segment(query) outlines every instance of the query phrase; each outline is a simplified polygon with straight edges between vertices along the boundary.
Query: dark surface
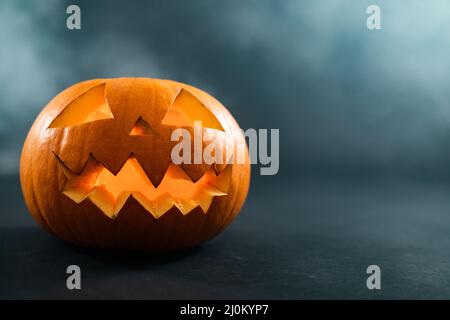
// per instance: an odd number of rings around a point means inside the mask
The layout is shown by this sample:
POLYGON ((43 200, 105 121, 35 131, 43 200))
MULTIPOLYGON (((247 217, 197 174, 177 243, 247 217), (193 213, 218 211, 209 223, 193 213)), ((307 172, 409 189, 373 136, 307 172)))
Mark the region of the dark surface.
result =
POLYGON ((273 299, 299 298, 449 298, 450 291, 450 184, 387 181, 333 181, 301 179, 283 184, 260 184, 252 186, 252 192, 242 213, 223 234, 201 247, 185 252, 164 256, 115 254, 76 248, 63 243, 36 227, 30 219, 22 203, 17 182, 13 180, 0 182, 4 205, 1 217, 3 224, 0 234, 0 298, 143 298, 156 299, 233 298, 273 299), (366 287, 366 267, 371 264, 378 264, 382 270, 382 291, 369 291, 366 287), (82 268, 82 291, 70 291, 66 289, 66 266, 76 264, 82 268))

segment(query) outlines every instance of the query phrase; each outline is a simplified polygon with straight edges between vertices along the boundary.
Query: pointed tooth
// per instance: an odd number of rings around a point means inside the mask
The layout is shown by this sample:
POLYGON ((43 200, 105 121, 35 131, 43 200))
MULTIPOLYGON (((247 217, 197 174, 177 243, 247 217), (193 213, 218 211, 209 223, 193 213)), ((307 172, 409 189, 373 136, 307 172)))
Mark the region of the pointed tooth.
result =
POLYGON ((158 219, 159 218, 173 207, 173 203, 167 196, 167 195, 162 196, 155 200, 150 200, 145 197, 145 196, 138 192, 134 193, 133 192, 133 196, 154 218, 158 219))
POLYGON ((78 176, 70 170, 70 169, 55 152, 53 152, 57 161, 57 163, 58 167, 62 170, 67 179, 74 179, 78 176))
MULTIPOLYGON (((177 192, 172 195, 175 199, 167 193, 159 195, 151 192, 142 192, 125 191, 116 196, 107 190, 106 185, 96 185, 101 170, 107 170, 111 175, 115 175, 106 168, 91 154, 84 167, 81 174, 77 175, 71 171, 55 153, 59 165, 68 179, 64 189, 63 193, 74 201, 78 203, 88 198, 106 215, 112 219, 116 217, 125 204, 130 194, 151 214, 157 219, 166 213, 175 205, 183 215, 186 215, 199 205, 205 213, 209 210, 214 196, 222 196, 227 195, 229 180, 231 173, 231 166, 228 166, 217 175, 217 166, 212 165, 204 174, 201 178, 194 183, 190 177, 181 166, 170 165, 165 174, 158 188, 168 182, 167 190, 171 190, 170 185, 177 182, 170 179, 180 180, 181 186, 181 190, 192 187, 193 198, 186 199, 187 195, 182 192, 177 200, 177 192)), ((140 168, 138 160, 131 154, 129 158, 122 168, 128 163, 140 168)), ((120 170, 116 175, 120 175, 120 170)), ((161 191, 165 190, 163 186, 161 191)))
POLYGON ((72 189, 64 189, 62 193, 68 197, 72 200, 77 203, 80 203, 87 198, 88 194, 89 193, 83 193, 78 190, 74 188, 70 188, 72 189))
POLYGON ((183 215, 185 215, 189 213, 191 211, 198 205, 195 201, 187 200, 175 200, 174 202, 176 207, 180 210, 183 215))
POLYGON ((202 187, 202 191, 205 193, 207 193, 212 196, 220 196, 227 195, 227 193, 222 191, 215 187, 211 185, 207 184, 206 184, 202 187))
POLYGON ((127 201, 131 194, 130 192, 122 192, 116 199, 114 207, 114 216, 117 216, 120 211, 127 201))
POLYGON ((89 195, 89 199, 106 215, 113 220, 115 217, 115 208, 116 200, 112 194, 108 192, 104 185, 100 185, 102 186, 97 186, 91 191, 89 195))
POLYGON ((174 206, 173 202, 168 199, 167 199, 162 203, 155 204, 152 208, 152 211, 151 211, 154 217, 157 219, 159 218, 167 212, 174 206))
POLYGON ((201 205, 200 206, 205 214, 206 214, 210 207, 213 199, 213 197, 209 197, 207 196, 203 198, 199 205, 201 205))
POLYGON ((218 176, 219 176, 222 171, 224 170, 227 165, 227 163, 222 164, 214 163, 212 166, 213 169, 217 177, 218 176))
POLYGON ((164 180, 167 176, 167 178, 180 179, 181 179, 193 182, 192 181, 192 180, 188 174, 179 166, 174 165, 170 165, 163 179, 164 180))
POLYGON ((201 186, 200 190, 204 190, 209 193, 213 195, 226 195, 228 190, 229 182, 229 175, 227 174, 230 169, 226 169, 218 176, 214 175, 214 171, 212 167, 203 175, 204 176, 195 183, 200 187, 201 186))
POLYGON ((228 165, 221 171, 220 175, 216 178, 214 186, 215 187, 225 193, 229 192, 228 191, 231 179, 231 167, 232 166, 228 165))

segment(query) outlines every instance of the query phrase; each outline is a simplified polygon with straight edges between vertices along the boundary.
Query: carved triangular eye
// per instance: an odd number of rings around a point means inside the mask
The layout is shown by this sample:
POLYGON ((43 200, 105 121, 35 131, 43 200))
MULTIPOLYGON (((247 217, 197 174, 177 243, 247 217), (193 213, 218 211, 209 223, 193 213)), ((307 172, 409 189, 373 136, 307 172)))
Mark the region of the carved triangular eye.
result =
POLYGON ((131 130, 129 134, 132 135, 152 135, 156 134, 154 132, 145 120, 142 119, 140 116, 131 130))
POLYGON ((203 127, 224 131, 224 130, 218 120, 214 115, 201 101, 188 91, 182 88, 173 101, 164 117, 162 121, 162 125, 181 126, 194 126, 194 122, 201 121, 203 127))
POLYGON ((115 119, 106 100, 105 93, 105 85, 104 83, 88 90, 71 102, 69 104, 52 122, 48 128, 59 128, 79 125, 84 123, 106 119, 115 119))

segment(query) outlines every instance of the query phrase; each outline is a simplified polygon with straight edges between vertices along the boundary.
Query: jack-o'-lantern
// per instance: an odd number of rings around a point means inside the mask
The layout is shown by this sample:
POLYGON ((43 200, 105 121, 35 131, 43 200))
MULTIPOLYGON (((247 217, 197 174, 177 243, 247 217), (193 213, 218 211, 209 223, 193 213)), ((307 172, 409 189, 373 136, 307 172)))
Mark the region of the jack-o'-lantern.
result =
POLYGON ((195 136, 195 123, 201 122, 201 137, 210 137, 199 142, 203 151, 211 140, 223 142, 216 145, 225 148, 230 144, 245 144, 245 160, 248 156, 245 139, 237 123, 225 107, 207 93, 191 86, 173 81, 141 78, 119 78, 115 79, 97 79, 75 84, 54 97, 36 119, 27 137, 21 154, 20 173, 22 189, 27 207, 36 221, 50 233, 70 243, 98 248, 131 250, 164 251, 194 246, 211 238, 224 229, 239 212, 247 195, 250 178, 249 162, 226 161, 210 163, 203 161, 173 163, 173 150, 179 141, 173 139, 173 131, 180 127, 195 136))

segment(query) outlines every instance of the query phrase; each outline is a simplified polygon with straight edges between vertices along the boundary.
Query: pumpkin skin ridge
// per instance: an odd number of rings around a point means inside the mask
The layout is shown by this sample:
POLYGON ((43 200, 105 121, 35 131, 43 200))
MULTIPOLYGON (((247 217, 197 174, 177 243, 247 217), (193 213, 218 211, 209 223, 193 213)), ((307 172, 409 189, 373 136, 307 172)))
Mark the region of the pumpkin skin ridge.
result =
MULTIPOLYGON (((74 243, 79 244, 80 244, 80 239, 74 234, 78 233, 74 230, 73 230, 75 226, 69 226, 69 222, 67 224, 68 218, 71 219, 70 214, 69 217, 66 217, 66 212, 64 211, 59 214, 59 215, 67 231, 72 238, 74 238, 74 243)), ((60 140, 64 140, 65 137, 67 133, 67 131, 63 129, 62 136, 58 138, 60 139, 56 141, 56 145, 59 147, 61 144, 60 140)), ((57 168, 55 168, 55 174, 59 174, 57 172, 57 168)), ((52 152, 55 156, 56 154, 52 149, 52 152)), ((59 188, 57 190, 61 191, 59 188)), ((89 231, 89 226, 88 229, 89 231)))
MULTIPOLYGON (((55 234, 53 230, 51 228, 49 224, 46 220, 46 219, 42 213, 41 209, 40 209, 36 199, 35 194, 34 192, 31 192, 31 200, 34 205, 36 208, 38 218, 37 219, 38 224, 42 225, 43 228, 48 232, 52 234, 55 234)), ((30 182, 31 186, 31 189, 34 189, 33 184, 33 177, 30 182)), ((23 194, 25 191, 22 190, 23 194)))
MULTIPOLYGON (((159 185, 167 168, 164 164, 172 147, 164 138, 173 128, 161 129, 160 121, 169 107, 172 100, 180 89, 188 90, 210 110, 224 128, 224 132, 234 138, 241 139, 239 128, 236 121, 220 102, 202 90, 175 81, 143 78, 116 78, 87 80, 69 87, 53 98, 37 118, 27 137, 22 154, 26 153, 26 162, 40 162, 45 156, 32 151, 39 149, 44 153, 49 151, 53 159, 48 158, 47 170, 53 171, 56 164, 53 152, 74 172, 80 173, 90 154, 110 172, 116 174, 130 155, 135 156, 148 178, 155 186, 159 185), (105 97, 115 119, 99 120, 79 125, 78 128, 53 128, 36 141, 40 134, 38 129, 44 127, 46 132, 50 123, 75 99, 87 91, 105 82, 105 97), (158 137, 146 138, 140 136, 128 145, 131 140, 126 132, 141 115, 158 137), (105 136, 101 136, 109 126, 116 129, 105 136), (106 143, 113 143, 115 147, 104 145, 95 137, 100 137, 106 143), (80 138, 86 136, 88 141, 81 142, 80 138), (144 105, 150 101, 158 106, 150 104, 146 107, 144 105), (139 145, 146 145, 145 149, 139 149, 139 145), (35 143, 44 145, 29 147, 35 143), (78 155, 73 152, 80 147, 78 155), (118 152, 107 152, 116 148, 118 152), (164 143, 162 150, 157 148, 164 143), (94 145, 102 146, 98 150, 94 145), (163 159, 155 159, 162 155, 163 159)), ((157 251, 174 250, 199 244, 213 237, 227 227, 236 216, 244 201, 248 191, 250 175, 249 164, 229 164, 231 169, 229 193, 224 196, 214 196, 206 213, 197 206, 184 216, 175 205, 156 220, 131 194, 114 219, 107 222, 99 214, 106 216, 88 198, 78 205, 60 192, 66 181, 61 171, 49 178, 52 182, 41 191, 38 185, 44 181, 41 177, 35 184, 22 181, 29 179, 30 173, 38 169, 25 164, 21 168, 21 183, 28 186, 22 189, 29 209, 37 221, 49 232, 61 237, 62 225, 54 231, 52 225, 66 216, 62 211, 68 212, 67 228, 73 226, 74 221, 78 221, 75 229, 69 229, 75 239, 63 239, 72 243, 108 249, 140 250, 157 251), (47 199, 39 210, 40 199, 46 191, 55 199, 47 199), (140 240, 133 233, 133 224, 139 230, 140 240), (53 209, 48 207, 53 200, 58 204, 53 209), (150 230, 160 234, 159 238, 151 234, 150 230), (56 216, 47 222, 46 216, 56 216), (186 228, 191 228, 192 233, 187 233, 186 228), (128 218, 125 213, 132 214, 128 218)), ((215 163, 207 165, 187 164, 179 165, 194 183, 212 167, 217 174, 215 163)), ((35 176, 43 176, 38 171, 35 176)))

